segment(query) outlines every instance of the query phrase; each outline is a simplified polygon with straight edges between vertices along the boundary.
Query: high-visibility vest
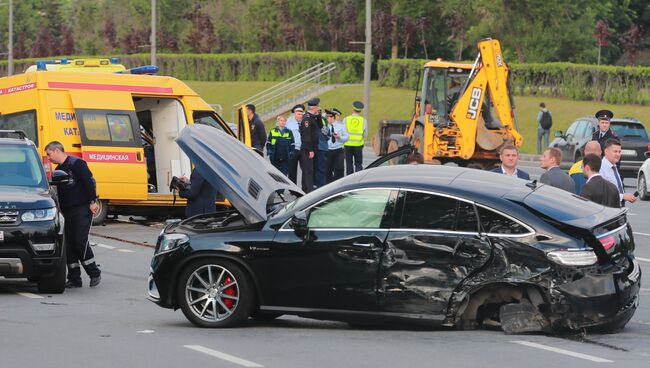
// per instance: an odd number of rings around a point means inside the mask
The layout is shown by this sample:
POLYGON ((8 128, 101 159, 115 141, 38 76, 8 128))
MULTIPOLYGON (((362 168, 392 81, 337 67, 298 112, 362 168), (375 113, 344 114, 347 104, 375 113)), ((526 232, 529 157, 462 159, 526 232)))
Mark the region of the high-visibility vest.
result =
POLYGON ((273 145, 273 147, 276 143, 276 139, 279 138, 289 139, 289 137, 290 131, 288 130, 285 131, 285 133, 281 133, 279 130, 275 129, 274 128, 271 132, 271 145, 273 145))
POLYGON ((363 146, 365 142, 364 141, 363 133, 364 127, 364 117, 357 115, 351 115, 346 117, 344 121, 348 132, 349 137, 348 141, 344 143, 344 146, 363 146))

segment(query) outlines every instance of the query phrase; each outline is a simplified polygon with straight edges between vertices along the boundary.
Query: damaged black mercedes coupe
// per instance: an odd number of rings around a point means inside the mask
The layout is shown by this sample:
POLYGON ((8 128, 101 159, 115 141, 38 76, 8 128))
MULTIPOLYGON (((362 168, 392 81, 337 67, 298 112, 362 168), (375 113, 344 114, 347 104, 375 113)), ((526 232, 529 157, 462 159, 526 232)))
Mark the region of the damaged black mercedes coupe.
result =
POLYGON ((160 235, 151 264, 149 298, 162 307, 180 309, 191 322, 201 327, 231 327, 251 317, 270 318, 285 314, 363 324, 416 322, 468 328, 499 324, 506 333, 533 331, 553 332, 591 328, 612 332, 624 327, 637 308, 641 271, 634 257, 634 240, 625 210, 607 208, 552 187, 479 170, 427 165, 404 165, 374 168, 357 173, 305 195, 264 159, 230 136, 206 126, 187 126, 176 141, 201 172, 232 202, 233 210, 197 216, 167 227, 160 235))

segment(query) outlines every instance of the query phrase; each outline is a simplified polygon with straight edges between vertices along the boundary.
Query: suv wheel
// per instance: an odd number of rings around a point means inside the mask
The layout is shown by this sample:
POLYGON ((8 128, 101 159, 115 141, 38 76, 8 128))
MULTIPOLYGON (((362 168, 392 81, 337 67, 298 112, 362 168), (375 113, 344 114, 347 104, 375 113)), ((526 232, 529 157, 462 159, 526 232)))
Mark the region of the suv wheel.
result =
POLYGON ((574 163, 579 161, 582 160, 582 155, 580 151, 577 151, 575 154, 574 159, 574 163))
POLYGON ((247 276, 241 268, 233 263, 222 259, 205 259, 193 262, 182 271, 178 284, 177 297, 182 310, 188 320, 199 327, 209 327, 214 328, 235 326, 241 323, 251 315, 253 303, 255 298, 251 284, 247 276))
POLYGON ((645 177, 645 175, 642 171, 639 175, 638 181, 637 190, 639 194, 639 198, 642 200, 648 200, 649 198, 647 183, 645 177))
POLYGON ((101 225, 105 220, 107 216, 108 212, 108 201, 106 200, 100 200, 96 202, 98 203, 99 208, 97 213, 93 215, 92 224, 93 225, 101 225))
MULTIPOLYGON (((37 282, 38 288, 39 293, 55 293, 59 294, 65 292, 66 276, 66 259, 65 250, 64 250, 57 270, 54 274, 48 277, 40 277, 37 282)), ((66 247, 63 244, 62 247, 66 247)))

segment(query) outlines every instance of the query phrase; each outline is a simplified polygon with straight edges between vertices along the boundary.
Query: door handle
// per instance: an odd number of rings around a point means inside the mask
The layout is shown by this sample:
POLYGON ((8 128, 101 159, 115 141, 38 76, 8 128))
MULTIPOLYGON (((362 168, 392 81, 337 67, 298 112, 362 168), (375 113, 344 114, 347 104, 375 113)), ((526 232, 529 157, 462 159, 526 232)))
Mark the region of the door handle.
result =
POLYGON ((137 152, 136 157, 137 155, 137 160, 140 161, 141 161, 142 157, 140 152, 137 152))
POLYGON ((373 245, 373 243, 367 243, 355 242, 354 241, 353 246, 366 247, 372 247, 373 245))

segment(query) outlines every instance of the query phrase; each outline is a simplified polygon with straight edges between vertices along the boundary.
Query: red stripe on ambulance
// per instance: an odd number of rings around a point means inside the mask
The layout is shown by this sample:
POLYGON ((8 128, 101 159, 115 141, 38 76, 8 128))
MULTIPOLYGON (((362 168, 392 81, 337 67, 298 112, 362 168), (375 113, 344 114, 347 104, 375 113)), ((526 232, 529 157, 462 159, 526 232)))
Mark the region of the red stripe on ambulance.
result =
POLYGON ((143 162, 137 159, 136 153, 132 152, 111 152, 89 151, 84 151, 82 154, 82 158, 87 162, 117 163, 125 163, 142 164, 143 162))
POLYGON ((76 89, 87 90, 121 91, 128 92, 151 93, 173 93, 173 88, 165 87, 136 86, 132 85, 101 84, 89 83, 56 82, 48 82, 48 87, 51 88, 76 89))

